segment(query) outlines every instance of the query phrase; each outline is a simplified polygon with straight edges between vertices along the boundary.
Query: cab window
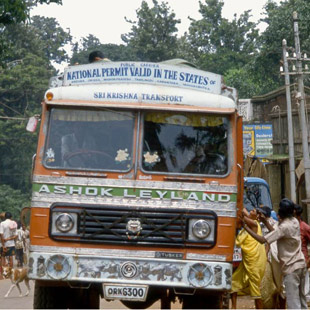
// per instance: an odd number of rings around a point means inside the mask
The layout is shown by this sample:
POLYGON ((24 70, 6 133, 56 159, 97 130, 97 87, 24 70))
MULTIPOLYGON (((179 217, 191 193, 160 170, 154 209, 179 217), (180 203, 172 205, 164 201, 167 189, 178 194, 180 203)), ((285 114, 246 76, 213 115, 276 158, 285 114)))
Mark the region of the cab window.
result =
POLYGON ((132 165, 132 157, 135 116, 132 112, 111 110, 80 110, 51 108, 48 130, 44 153, 44 165, 49 168, 56 168, 76 170, 109 170, 126 171, 130 169, 132 165))
POLYGON ((228 118, 219 115, 188 113, 172 113, 148 112, 144 114, 142 162, 142 167, 145 172, 158 173, 194 174, 213 175, 225 175, 228 171, 228 118))

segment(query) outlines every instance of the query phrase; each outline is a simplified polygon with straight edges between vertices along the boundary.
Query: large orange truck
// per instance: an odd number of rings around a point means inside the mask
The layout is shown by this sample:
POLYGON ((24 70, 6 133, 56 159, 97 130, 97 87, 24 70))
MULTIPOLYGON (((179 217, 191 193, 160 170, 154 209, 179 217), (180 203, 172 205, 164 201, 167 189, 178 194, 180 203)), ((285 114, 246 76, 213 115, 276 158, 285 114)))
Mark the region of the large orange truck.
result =
POLYGON ((146 308, 160 299, 162 308, 170 308, 171 302, 178 300, 184 308, 222 308, 225 297, 231 288, 233 254, 238 215, 242 207, 243 183, 242 122, 237 113, 236 91, 224 86, 220 75, 196 69, 185 61, 173 60, 160 63, 138 62, 96 62, 91 64, 71 66, 65 69, 63 75, 53 78, 43 100, 40 131, 33 171, 33 188, 30 223, 29 277, 35 281, 34 308, 99 308, 100 297, 109 300, 120 300, 128 308, 146 308))

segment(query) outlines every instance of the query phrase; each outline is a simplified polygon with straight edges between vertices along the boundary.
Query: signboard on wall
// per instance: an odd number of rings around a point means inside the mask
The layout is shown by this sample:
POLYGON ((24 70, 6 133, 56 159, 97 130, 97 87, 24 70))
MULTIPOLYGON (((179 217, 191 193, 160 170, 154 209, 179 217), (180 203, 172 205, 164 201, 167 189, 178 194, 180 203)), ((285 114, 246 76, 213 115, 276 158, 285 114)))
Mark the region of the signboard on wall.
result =
POLYGON ((244 155, 263 157, 269 156, 273 154, 272 137, 273 137, 272 132, 272 124, 249 124, 247 125, 243 125, 243 149, 244 155))

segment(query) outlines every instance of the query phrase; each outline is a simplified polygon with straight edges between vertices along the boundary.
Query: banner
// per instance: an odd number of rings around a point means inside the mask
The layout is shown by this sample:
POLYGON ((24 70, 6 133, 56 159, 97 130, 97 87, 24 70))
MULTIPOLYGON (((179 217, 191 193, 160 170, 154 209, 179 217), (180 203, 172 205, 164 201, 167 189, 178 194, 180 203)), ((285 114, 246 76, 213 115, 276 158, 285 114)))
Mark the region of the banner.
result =
POLYGON ((91 64, 71 66, 65 69, 64 76, 63 86, 103 83, 140 83, 154 84, 164 86, 182 87, 205 91, 217 94, 221 94, 221 77, 220 75, 204 71, 189 67, 168 65, 157 63, 135 62, 101 62, 99 61, 91 64))
POLYGON ((273 154, 272 137, 273 139, 272 128, 272 124, 256 124, 250 125, 243 125, 243 151, 244 155, 254 156, 261 157, 265 157, 269 156, 273 154))

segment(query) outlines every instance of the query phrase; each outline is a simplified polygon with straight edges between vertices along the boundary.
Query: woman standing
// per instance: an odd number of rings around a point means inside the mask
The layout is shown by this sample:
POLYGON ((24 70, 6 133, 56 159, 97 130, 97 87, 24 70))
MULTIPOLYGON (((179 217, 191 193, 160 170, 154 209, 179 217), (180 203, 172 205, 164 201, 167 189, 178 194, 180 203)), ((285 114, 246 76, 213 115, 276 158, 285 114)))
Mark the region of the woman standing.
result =
MULTIPOLYGON (((236 241, 236 245, 241 247, 242 253, 242 261, 232 276, 232 290, 231 294, 232 304, 232 309, 237 309, 237 294, 244 295, 250 295, 255 301, 255 305, 256 309, 262 309, 263 307, 261 296, 260 285, 264 275, 267 258, 266 257, 265 247, 257 241, 243 228, 238 235, 236 241)), ((256 209, 252 209, 249 213, 244 207, 242 214, 243 221, 254 231, 259 235, 262 236, 262 231, 259 223, 257 220, 257 216, 256 209)))

